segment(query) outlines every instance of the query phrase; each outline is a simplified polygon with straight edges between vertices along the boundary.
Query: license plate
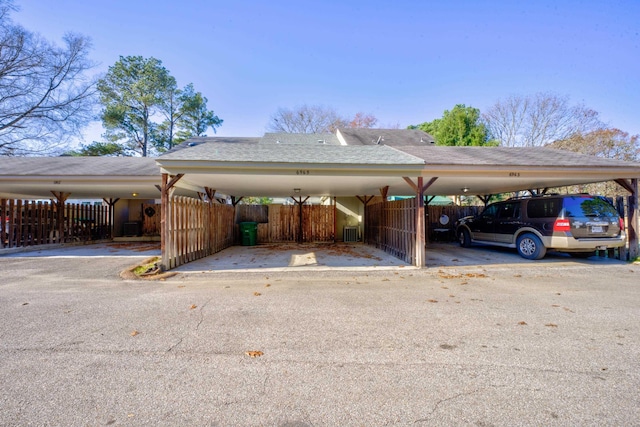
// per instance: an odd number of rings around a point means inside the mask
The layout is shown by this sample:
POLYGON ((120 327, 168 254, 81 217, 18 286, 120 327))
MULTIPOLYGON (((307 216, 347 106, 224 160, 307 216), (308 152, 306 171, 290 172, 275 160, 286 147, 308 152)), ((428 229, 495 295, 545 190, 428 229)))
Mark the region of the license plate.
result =
POLYGON ((603 227, 601 226, 592 226, 591 228, 591 232, 594 233, 602 233, 603 231, 603 227))

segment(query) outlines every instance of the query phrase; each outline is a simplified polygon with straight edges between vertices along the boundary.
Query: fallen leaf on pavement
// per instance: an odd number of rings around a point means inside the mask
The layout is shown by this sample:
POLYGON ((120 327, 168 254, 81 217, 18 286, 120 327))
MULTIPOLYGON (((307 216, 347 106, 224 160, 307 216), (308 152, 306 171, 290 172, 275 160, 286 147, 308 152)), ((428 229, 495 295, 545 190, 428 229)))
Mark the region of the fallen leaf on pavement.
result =
POLYGON ((258 292, 254 292, 253 296, 254 295, 255 296, 259 296, 262 294, 258 292))
POLYGON ((188 308, 193 309, 197 308, 197 305, 193 304, 188 308))
POLYGON ((262 351, 247 351, 244 353, 248 356, 253 358, 260 357, 264 354, 262 351))
POLYGON ((135 336, 139 334, 139 332, 137 330, 133 330, 130 334, 131 336, 135 336))

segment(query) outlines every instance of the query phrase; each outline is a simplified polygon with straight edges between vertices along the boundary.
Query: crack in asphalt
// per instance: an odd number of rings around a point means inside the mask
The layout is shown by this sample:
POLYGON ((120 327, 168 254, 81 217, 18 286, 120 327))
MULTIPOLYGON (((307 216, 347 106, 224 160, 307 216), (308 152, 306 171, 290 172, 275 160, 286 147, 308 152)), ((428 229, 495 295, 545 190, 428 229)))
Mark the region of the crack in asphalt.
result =
MULTIPOLYGON (((204 319, 204 315, 203 311, 206 306, 210 303, 213 298, 209 298, 205 303, 200 306, 199 311, 200 316, 199 320, 196 325, 194 331, 198 331, 199 327, 203 323, 204 319)), ((171 352, 172 351, 181 344, 188 334, 188 332, 187 332, 179 338, 177 342, 170 346, 167 350, 167 352, 171 352)))
POLYGON ((197 332, 200 326, 203 322, 204 320, 204 315, 203 311, 205 307, 210 303, 213 298, 210 298, 201 306, 199 311, 200 315, 200 319, 198 323, 196 325, 195 329, 197 332))
MULTIPOLYGON (((464 396, 468 396, 479 392, 482 389, 478 389, 467 392, 459 393, 447 398, 438 400, 435 404, 431 410, 428 415, 433 415, 441 404, 452 401, 464 396)), ((414 421, 414 424, 427 422, 431 421, 427 418, 422 418, 414 421)))

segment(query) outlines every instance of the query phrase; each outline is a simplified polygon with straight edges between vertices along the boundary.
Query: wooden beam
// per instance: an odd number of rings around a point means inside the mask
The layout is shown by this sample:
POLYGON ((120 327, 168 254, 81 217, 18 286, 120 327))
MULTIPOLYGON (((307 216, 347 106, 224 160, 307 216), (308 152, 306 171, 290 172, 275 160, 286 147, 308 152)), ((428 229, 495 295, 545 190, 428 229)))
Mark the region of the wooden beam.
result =
POLYGON ((233 206, 236 207, 237 204, 242 200, 244 196, 240 196, 240 197, 236 199, 236 196, 229 196, 231 197, 231 201, 233 206))
POLYGON ((484 203, 485 207, 487 206, 490 200, 493 195, 491 194, 487 194, 489 195, 476 195, 476 197, 477 197, 484 203))
POLYGON ((439 177, 434 177, 430 179, 428 183, 422 186, 422 192, 424 193, 438 178, 439 177))
POLYGON ((163 185, 163 188, 165 188, 165 186, 167 191, 168 190, 172 189, 175 185, 184 175, 185 174, 178 174, 174 176, 167 182, 166 186, 163 185))
POLYGON ((119 198, 111 198, 107 200, 106 198, 103 198, 103 201, 108 204, 109 208, 110 223, 111 237, 113 240, 115 233, 115 204, 121 199, 119 198))
POLYGON ((65 202, 72 193, 68 193, 51 191, 51 193, 55 196, 56 200, 57 212, 57 220, 58 242, 56 243, 64 243, 65 240, 64 235, 64 223, 65 219, 64 216, 64 212, 65 202))
POLYGON ((68 193, 51 191, 51 192, 54 196, 58 202, 60 202, 64 204, 68 198, 71 194, 72 193, 68 193))
MULTIPOLYGON (((408 177, 403 177, 403 178, 408 185, 412 188, 414 192, 416 192, 418 191, 418 187, 416 183, 414 183, 412 179, 408 177)), ((388 190, 388 187, 387 188, 388 190)))
MULTIPOLYGON (((416 189, 416 198, 415 221, 416 226, 415 251, 415 266, 422 268, 425 266, 426 260, 425 222, 424 199, 424 193, 425 187, 423 184, 423 177, 418 177, 416 189)), ((430 181, 426 188, 434 182, 436 178, 435 178, 430 181)))
MULTIPOLYGON (((333 225, 333 240, 334 244, 336 242, 337 230, 337 199, 335 195, 333 198, 333 220, 334 218, 333 225)), ((343 239, 344 241, 344 237, 343 235, 343 239)))
POLYGON ((170 268, 169 261, 169 256, 168 249, 171 244, 168 226, 170 212, 169 199, 170 199, 169 194, 169 175, 165 173, 162 174, 161 195, 161 222, 160 220, 161 228, 161 268, 164 272, 170 268))
POLYGON ((636 178, 628 181, 631 194, 629 197, 628 208, 628 227, 627 236, 629 244, 629 260, 635 260, 639 255, 639 227, 640 225, 638 215, 639 204, 638 189, 638 179, 636 178))
POLYGON ((386 186, 379 189, 382 197, 384 200, 382 201, 386 201, 388 193, 389 187, 390 186, 386 186))
POLYGON ((631 180, 625 179, 616 179, 615 182, 622 187, 627 191, 632 194, 633 194, 635 190, 633 188, 631 180))
POLYGON ((366 207, 371 200, 376 196, 372 195, 370 196, 356 196, 357 199, 363 203, 365 207, 366 207))
POLYGON ((309 199, 308 195, 303 201, 301 195, 297 201, 294 196, 290 196, 298 206, 299 208, 299 228, 298 243, 302 243, 303 241, 303 204, 309 199))
POLYGON ((170 263, 170 255, 168 251, 173 247, 172 239, 169 227, 171 219, 170 216, 170 199, 171 195, 175 189, 174 186, 185 174, 177 174, 169 179, 169 175, 165 173, 162 174, 161 195, 161 269, 165 271, 171 268, 170 263))
POLYGON ((215 198, 216 190, 208 187, 204 187, 206 195, 208 199, 209 203, 211 203, 213 202, 215 198))
MULTIPOLYGON (((403 178, 412 189, 417 193, 420 187, 423 193, 438 179, 438 177, 434 177, 430 179, 427 183, 428 184, 421 185, 418 183, 414 183, 414 182, 411 178, 407 177, 403 177, 403 178)), ((419 176, 418 182, 422 182, 423 178, 419 176)))

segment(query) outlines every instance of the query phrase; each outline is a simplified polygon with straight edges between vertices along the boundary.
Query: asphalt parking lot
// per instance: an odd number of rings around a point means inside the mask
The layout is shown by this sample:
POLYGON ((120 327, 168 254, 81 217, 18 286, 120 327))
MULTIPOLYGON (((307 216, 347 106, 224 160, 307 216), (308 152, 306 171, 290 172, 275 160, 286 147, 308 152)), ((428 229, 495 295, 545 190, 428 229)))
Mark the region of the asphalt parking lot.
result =
POLYGON ((161 281, 122 280, 118 273, 148 256, 153 250, 113 252, 111 256, 62 253, 0 256, 0 407, 0 425, 273 425, 278 426, 367 425, 636 425, 640 416, 640 265, 600 259, 578 260, 553 254, 541 262, 524 261, 510 251, 445 246, 428 254, 428 268, 420 270, 402 264, 380 268, 386 262, 352 270, 326 267, 329 259, 318 254, 319 265, 297 265, 290 268, 192 269, 161 281))

